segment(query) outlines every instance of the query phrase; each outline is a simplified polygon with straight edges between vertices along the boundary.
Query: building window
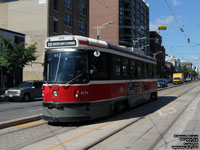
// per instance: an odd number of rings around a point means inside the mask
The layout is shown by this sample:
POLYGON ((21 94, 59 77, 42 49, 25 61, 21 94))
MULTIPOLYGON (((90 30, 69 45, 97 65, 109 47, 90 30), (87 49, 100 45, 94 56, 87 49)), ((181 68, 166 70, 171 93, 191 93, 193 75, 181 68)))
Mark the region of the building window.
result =
POLYGON ((72 9, 72 0, 65 0, 65 6, 72 9))
POLYGON ((64 19, 65 25, 71 28, 72 26, 72 16, 67 13, 65 13, 64 19))
POLYGON ((55 20, 53 22, 53 29, 54 33, 58 33, 58 22, 59 21, 55 20))
POLYGON ((54 0, 54 10, 58 11, 58 0, 54 0))
POLYGON ((85 33, 86 27, 85 26, 85 22, 80 20, 79 21, 79 32, 85 33))
POLYGON ((79 7, 79 14, 80 14, 84 16, 86 15, 86 5, 84 3, 80 2, 79 7))
POLYGON ((20 43, 24 43, 24 38, 23 37, 15 36, 14 39, 14 43, 19 44, 20 43))

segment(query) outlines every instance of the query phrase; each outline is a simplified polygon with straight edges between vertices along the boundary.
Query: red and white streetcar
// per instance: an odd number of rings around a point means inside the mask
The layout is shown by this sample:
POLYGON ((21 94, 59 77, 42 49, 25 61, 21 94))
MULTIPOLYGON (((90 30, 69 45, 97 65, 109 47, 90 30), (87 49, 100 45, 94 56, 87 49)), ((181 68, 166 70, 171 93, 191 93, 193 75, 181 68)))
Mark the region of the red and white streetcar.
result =
POLYGON ((98 40, 80 36, 66 35, 60 36, 48 37, 45 44, 44 84, 43 87, 43 110, 44 119, 50 122, 73 122, 89 120, 110 115, 123 110, 129 107, 133 107, 135 106, 157 98, 157 85, 156 66, 156 62, 154 58, 131 51, 131 50, 110 44, 104 41, 98 40))

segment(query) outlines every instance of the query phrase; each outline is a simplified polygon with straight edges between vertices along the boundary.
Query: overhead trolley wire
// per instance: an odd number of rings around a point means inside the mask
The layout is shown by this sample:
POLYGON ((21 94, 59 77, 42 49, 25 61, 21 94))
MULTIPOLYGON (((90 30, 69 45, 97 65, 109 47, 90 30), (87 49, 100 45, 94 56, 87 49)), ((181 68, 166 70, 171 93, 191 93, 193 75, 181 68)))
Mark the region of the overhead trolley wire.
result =
POLYGON ((183 28, 182 27, 176 17, 168 2, 166 1, 168 0, 165 0, 165 2, 170 11, 174 18, 176 22, 179 27, 181 32, 182 32, 184 36, 188 41, 189 44, 190 42, 190 38, 188 38, 184 32, 183 28))

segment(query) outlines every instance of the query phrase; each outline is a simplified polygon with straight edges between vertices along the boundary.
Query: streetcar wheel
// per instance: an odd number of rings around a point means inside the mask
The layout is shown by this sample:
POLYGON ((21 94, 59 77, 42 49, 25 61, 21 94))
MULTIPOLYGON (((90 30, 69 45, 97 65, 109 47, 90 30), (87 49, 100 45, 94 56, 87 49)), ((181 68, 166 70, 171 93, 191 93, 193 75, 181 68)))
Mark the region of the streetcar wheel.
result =
POLYGON ((30 95, 29 94, 25 94, 23 100, 27 102, 30 101, 30 95))
POLYGON ((150 100, 152 101, 157 100, 157 92, 153 92, 155 93, 151 93, 150 100))

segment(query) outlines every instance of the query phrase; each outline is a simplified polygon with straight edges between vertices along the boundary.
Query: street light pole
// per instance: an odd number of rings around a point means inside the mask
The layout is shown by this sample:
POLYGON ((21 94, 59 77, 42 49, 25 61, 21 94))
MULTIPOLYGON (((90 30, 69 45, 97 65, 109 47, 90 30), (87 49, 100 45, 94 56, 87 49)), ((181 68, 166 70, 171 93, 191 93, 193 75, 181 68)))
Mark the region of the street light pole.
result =
POLYGON ((105 26, 110 24, 114 24, 114 21, 108 21, 108 22, 96 27, 97 29, 97 38, 99 41, 100 37, 100 30, 105 26))
POLYGON ((140 41, 139 40, 146 39, 148 37, 140 37, 142 38, 138 38, 137 40, 133 40, 133 45, 135 48, 136 43, 140 41))
POLYGON ((155 60, 156 55, 159 55, 157 54, 162 53, 162 51, 158 51, 160 52, 153 53, 154 58, 155 60))
POLYGON ((141 50, 144 49, 144 48, 149 46, 150 45, 145 45, 140 48, 137 48, 141 50))

